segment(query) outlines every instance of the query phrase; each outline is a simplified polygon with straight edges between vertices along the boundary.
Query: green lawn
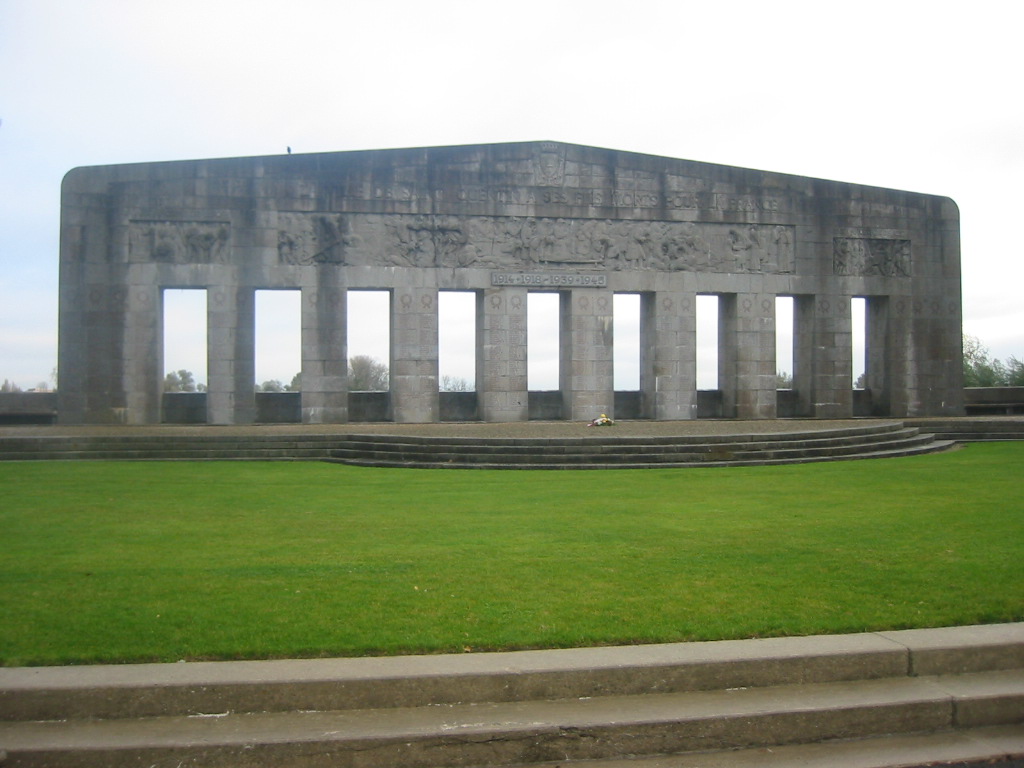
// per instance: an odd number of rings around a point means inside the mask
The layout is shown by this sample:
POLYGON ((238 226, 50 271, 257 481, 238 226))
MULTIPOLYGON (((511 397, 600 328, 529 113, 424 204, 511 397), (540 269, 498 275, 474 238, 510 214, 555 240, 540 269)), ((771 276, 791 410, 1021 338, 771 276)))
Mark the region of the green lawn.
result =
POLYGON ((221 463, 0 462, 0 663, 7 665, 124 661, 383 654, 718 639, 1024 620, 1024 444, 974 444, 956 452, 911 458, 748 468, 617 471, 486 471, 369 469, 317 463, 221 463))

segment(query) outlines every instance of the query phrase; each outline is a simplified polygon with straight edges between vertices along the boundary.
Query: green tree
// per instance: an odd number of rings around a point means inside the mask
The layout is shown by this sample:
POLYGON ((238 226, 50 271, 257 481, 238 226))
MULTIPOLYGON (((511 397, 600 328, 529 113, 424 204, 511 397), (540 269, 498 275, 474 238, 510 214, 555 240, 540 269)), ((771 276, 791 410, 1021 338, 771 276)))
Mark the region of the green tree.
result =
POLYGON ((991 358, 989 350, 975 337, 964 334, 963 339, 963 355, 964 387, 1024 386, 1024 362, 1014 356, 1009 357, 1005 363, 998 359, 991 358))
POLYGON ((5 379, 0 387, 0 393, 16 393, 22 391, 20 387, 16 384, 5 379))
POLYGON ((792 375, 784 371, 777 371, 776 380, 776 389, 791 389, 793 386, 793 379, 792 375))
POLYGON ((1007 377, 1005 368, 999 360, 993 360, 987 347, 976 337, 964 334, 963 339, 963 374, 965 387, 988 387, 1001 386, 1005 384, 1007 377))
POLYGON ((189 370, 182 369, 167 373, 164 380, 164 393, 189 392, 194 392, 199 391, 195 382, 194 376, 189 370))
POLYGON ((1024 361, 1012 355, 1007 361, 1006 367, 1007 381, 1007 386, 1024 386, 1024 361))
POLYGON ((301 391, 301 371, 296 373, 290 383, 285 388, 286 391, 297 392, 301 391))
POLYGON ((349 359, 348 366, 348 387, 350 391, 387 391, 389 386, 389 371, 387 366, 376 359, 366 355, 358 355, 349 359))
POLYGON ((280 380, 268 380, 256 386, 256 391, 263 392, 282 392, 286 391, 285 388, 280 380))

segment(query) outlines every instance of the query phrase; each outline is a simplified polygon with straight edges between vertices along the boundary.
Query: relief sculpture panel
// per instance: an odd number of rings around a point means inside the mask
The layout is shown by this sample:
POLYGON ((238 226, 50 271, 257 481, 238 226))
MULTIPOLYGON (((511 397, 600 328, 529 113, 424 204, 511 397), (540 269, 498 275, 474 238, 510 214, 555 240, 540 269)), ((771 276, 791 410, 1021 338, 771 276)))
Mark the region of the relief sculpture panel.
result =
POLYGON ((349 233, 347 219, 342 216, 334 214, 279 214, 278 251, 281 263, 295 265, 332 264, 345 264, 345 250, 356 244, 358 239, 349 233))
POLYGON ((911 273, 911 241, 902 239, 859 238, 833 238, 833 266, 835 275, 854 276, 910 277, 911 273))
POLYGON ((224 261, 229 247, 230 229, 229 224, 222 222, 149 221, 130 221, 128 230, 129 260, 135 262, 148 262, 182 264, 196 264, 219 263, 224 261))
POLYGON ((794 239, 792 226, 617 220, 562 219, 523 217, 461 217, 442 215, 361 215, 288 213, 279 215, 279 253, 282 264, 336 264, 441 268, 464 267, 511 269, 580 269, 676 271, 781 274, 794 272, 794 239))

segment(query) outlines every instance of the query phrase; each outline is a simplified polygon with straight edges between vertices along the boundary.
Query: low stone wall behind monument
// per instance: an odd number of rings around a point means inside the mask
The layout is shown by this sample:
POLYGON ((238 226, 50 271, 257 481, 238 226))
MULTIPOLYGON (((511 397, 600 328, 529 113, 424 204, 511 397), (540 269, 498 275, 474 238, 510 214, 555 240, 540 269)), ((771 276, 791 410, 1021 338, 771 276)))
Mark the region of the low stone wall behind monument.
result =
POLYGON ((0 396, 0 424, 51 424, 57 421, 57 392, 15 392, 11 393, 3 392, 0 396))

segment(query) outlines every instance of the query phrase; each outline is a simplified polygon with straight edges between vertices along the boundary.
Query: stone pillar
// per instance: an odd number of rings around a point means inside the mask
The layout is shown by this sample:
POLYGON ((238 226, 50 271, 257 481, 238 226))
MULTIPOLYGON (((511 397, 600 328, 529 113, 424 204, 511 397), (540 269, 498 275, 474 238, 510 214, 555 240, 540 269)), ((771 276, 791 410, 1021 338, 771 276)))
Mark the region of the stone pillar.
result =
MULTIPOLYGON (((89 359, 100 356, 88 354, 91 330, 86 321, 89 312, 104 307, 111 311, 113 302, 100 294, 107 292, 98 286, 88 286, 85 274, 84 257, 85 250, 84 227, 66 225, 61 228, 60 243, 58 380, 58 420, 62 423, 76 424, 89 422, 89 359)), ((105 350, 104 358, 109 361, 114 357, 113 350, 105 350)))
MULTIPOLYGON (((909 416, 912 411, 912 404, 916 399, 910 388, 916 388, 912 373, 914 348, 913 343, 914 339, 913 330, 914 323, 913 312, 914 302, 909 296, 898 296, 888 300, 887 346, 885 357, 888 378, 891 385, 887 400, 889 416, 909 416)), ((872 380, 869 373, 869 385, 872 380)))
POLYGON ((438 292, 436 288, 402 287, 391 295, 391 355, 389 375, 392 417, 396 423, 428 423, 439 421, 438 368, 438 292))
POLYGON ((301 323, 302 347, 301 398, 302 422, 310 424, 339 423, 348 422, 347 347, 347 295, 339 270, 319 274, 317 285, 303 288, 302 295, 301 323))
POLYGON ((890 358, 890 348, 889 297, 882 297, 867 297, 865 317, 866 321, 866 354, 865 387, 870 393, 873 416, 890 416, 892 389, 892 368, 890 358))
POLYGON ((477 294, 477 325, 476 384, 480 416, 483 421, 492 422, 525 421, 529 419, 527 372, 527 292, 525 288, 502 287, 484 290, 477 294))
POLYGON ((719 385, 723 399, 723 414, 741 419, 775 419, 777 414, 775 304, 774 295, 761 293, 722 294, 719 304, 719 385))
POLYGON ((123 376, 126 395, 125 423, 135 425, 159 423, 162 387, 163 329, 161 288, 154 283, 129 285, 125 315, 123 376))
POLYGON ((208 387, 207 402, 208 422, 215 424, 252 424, 256 419, 255 392, 255 292, 252 286, 212 285, 208 292, 208 387))
POLYGON ((696 297, 694 292, 659 291, 641 294, 640 367, 640 384, 643 400, 643 416, 659 420, 674 420, 695 419, 697 415, 696 370, 696 297))
POLYGON ((794 383, 802 410, 808 417, 844 419, 852 417, 852 344, 851 299, 850 295, 821 294, 813 296, 798 296, 794 301, 796 373, 794 383))
POLYGON ((560 292, 560 387, 563 399, 563 417, 573 421, 589 421, 604 413, 614 419, 613 360, 613 293, 606 289, 576 288, 560 292))
MULTIPOLYGON (((884 352, 889 396, 887 416, 910 417, 926 415, 962 415, 962 361, 955 338, 961 331, 958 297, 928 300, 909 296, 895 296, 885 300, 888 309, 884 352)), ((869 299, 869 345, 876 334, 871 333, 871 312, 869 299)), ((873 385, 870 373, 868 382, 873 385)), ((872 356, 869 350, 869 365, 872 356)))

